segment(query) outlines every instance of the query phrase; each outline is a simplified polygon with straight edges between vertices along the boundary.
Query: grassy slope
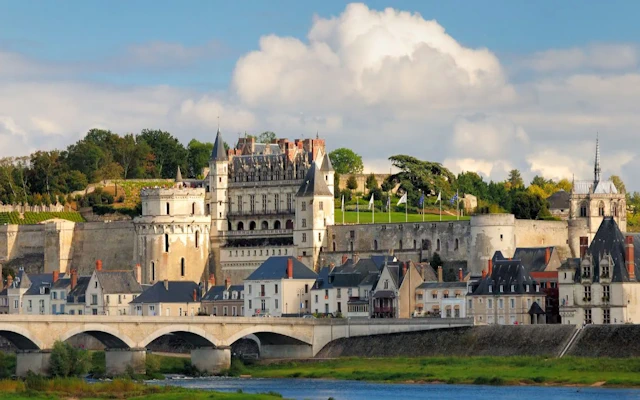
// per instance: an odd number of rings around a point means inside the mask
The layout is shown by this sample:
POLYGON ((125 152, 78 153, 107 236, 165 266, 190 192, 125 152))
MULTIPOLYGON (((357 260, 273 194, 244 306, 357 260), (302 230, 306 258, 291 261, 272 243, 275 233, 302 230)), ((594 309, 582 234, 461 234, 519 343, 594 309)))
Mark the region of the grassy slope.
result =
POLYGON ((16 224, 21 225, 36 224, 43 221, 56 218, 60 219, 64 219, 75 222, 84 222, 83 218, 79 213, 75 212, 25 212, 23 220, 20 218, 20 214, 17 212, 2 212, 0 215, 0 225, 5 224, 16 224))
MULTIPOLYGON (((364 209, 359 214, 359 221, 364 224, 372 222, 372 215, 371 211, 364 209)), ((377 212, 375 215, 375 223, 380 224, 389 223, 389 214, 384 212, 377 212)), ((357 213, 353 211, 346 211, 344 219, 345 223, 357 223, 357 213)), ((391 212, 391 222, 394 223, 405 222, 405 214, 400 212, 391 212)), ((407 218, 408 222, 423 222, 422 214, 407 214, 407 218)), ((436 222, 440 220, 440 216, 437 214, 424 214, 424 220, 436 222)), ((335 209, 335 224, 342 224, 342 211, 339 209, 335 209)), ((442 217, 442 221, 455 221, 457 217, 443 214, 442 217)), ((460 217, 460 220, 467 220, 470 218, 466 216, 464 217, 460 217)))
POLYGON ((373 359, 351 358, 317 362, 292 362, 280 364, 247 366, 245 373, 250 374, 254 377, 268 378, 285 377, 320 378, 398 382, 412 381, 419 382, 473 383, 480 384, 512 384, 527 383, 531 384, 586 385, 603 382, 608 385, 640 386, 640 359, 581 358, 567 357, 560 359, 550 359, 539 357, 434 357, 430 358, 383 358, 373 359))

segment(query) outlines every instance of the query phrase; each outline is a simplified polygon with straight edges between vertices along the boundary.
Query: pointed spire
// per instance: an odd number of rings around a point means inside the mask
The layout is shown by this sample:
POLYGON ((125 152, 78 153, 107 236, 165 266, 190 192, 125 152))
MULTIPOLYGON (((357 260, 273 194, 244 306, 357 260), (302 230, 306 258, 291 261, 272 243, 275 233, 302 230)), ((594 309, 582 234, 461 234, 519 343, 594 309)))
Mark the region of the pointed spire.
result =
POLYGON ((227 161, 228 159, 225 149, 224 144, 219 127, 218 129, 211 155, 210 160, 215 161, 227 161))
POLYGON ((329 172, 334 171, 334 168, 333 167, 330 159, 328 153, 325 153, 324 157, 323 158, 320 170, 324 172, 329 172))
POLYGON ((178 182, 182 182, 183 180, 180 167, 178 165, 177 172, 175 182, 178 183, 178 182))
POLYGON ((312 162, 303 182, 298 191, 297 196, 303 197, 306 196, 316 196, 321 195, 332 196, 332 195, 324 179, 320 174, 315 162, 312 162))
POLYGON ((599 140, 599 134, 597 134, 596 143, 596 152, 595 159, 594 172, 594 176, 595 182, 599 182, 601 177, 600 157, 599 140))

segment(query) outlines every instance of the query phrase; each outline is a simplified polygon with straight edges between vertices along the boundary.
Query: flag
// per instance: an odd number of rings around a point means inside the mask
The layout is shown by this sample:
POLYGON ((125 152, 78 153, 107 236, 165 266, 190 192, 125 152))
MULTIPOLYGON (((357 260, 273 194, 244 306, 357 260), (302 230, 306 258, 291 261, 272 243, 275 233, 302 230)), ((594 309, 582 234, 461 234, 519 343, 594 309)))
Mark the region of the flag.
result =
POLYGON ((341 208, 342 212, 344 212, 344 194, 342 197, 342 201, 341 208))
POLYGON ((440 202, 441 200, 441 193, 440 191, 436 200, 436 202, 440 202))
POLYGON ((405 192, 404 194, 398 202, 397 205, 404 204, 408 203, 407 202, 407 193, 405 192))
POLYGON ((419 205, 421 208, 424 204, 425 197, 423 192, 419 200, 419 205))
POLYGON ((368 208, 370 211, 374 205, 374 194, 372 194, 369 202, 368 208))
POLYGON ((455 203, 458 199, 458 197, 457 192, 451 199, 450 201, 451 205, 455 204, 455 203))
POLYGON ((387 200, 387 209, 390 209, 390 195, 388 195, 387 200))

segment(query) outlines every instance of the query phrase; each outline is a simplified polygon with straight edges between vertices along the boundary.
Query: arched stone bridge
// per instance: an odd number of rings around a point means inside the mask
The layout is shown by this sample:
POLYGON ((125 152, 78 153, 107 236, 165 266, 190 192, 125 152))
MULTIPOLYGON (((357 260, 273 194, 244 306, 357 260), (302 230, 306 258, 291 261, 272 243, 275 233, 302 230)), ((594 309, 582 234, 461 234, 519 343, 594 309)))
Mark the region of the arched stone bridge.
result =
POLYGON ((235 341, 253 334, 260 342, 261 358, 309 358, 314 356, 328 343, 339 338, 447 328, 473 325, 473 319, 359 319, 355 320, 339 319, 266 318, 234 317, 207 317, 203 316, 185 317, 99 316, 69 316, 54 315, 30 316, 9 314, 0 316, 0 335, 12 342, 18 349, 17 374, 23 376, 30 370, 37 373, 47 373, 50 349, 57 340, 65 341, 78 334, 88 334, 100 341, 106 348, 107 373, 113 375, 122 374, 129 365, 141 372, 144 368, 146 349, 151 342, 164 335, 172 334, 183 338, 195 347, 191 354, 192 362, 199 370, 217 372, 230 366, 230 347, 235 341))

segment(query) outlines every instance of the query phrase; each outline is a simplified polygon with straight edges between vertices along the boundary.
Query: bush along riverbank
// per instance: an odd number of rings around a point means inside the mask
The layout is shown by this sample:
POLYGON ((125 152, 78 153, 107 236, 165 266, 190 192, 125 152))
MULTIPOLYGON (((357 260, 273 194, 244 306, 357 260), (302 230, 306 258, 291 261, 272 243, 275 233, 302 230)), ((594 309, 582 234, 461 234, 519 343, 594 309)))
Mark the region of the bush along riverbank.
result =
POLYGON ((533 357, 442 357, 410 358, 399 357, 395 358, 343 358, 332 360, 311 360, 307 361, 244 365, 237 361, 232 367, 234 374, 249 375, 255 378, 319 378, 404 383, 439 383, 462 384, 503 385, 527 385, 603 386, 640 387, 640 359, 590 358, 573 357, 557 358, 533 357))

